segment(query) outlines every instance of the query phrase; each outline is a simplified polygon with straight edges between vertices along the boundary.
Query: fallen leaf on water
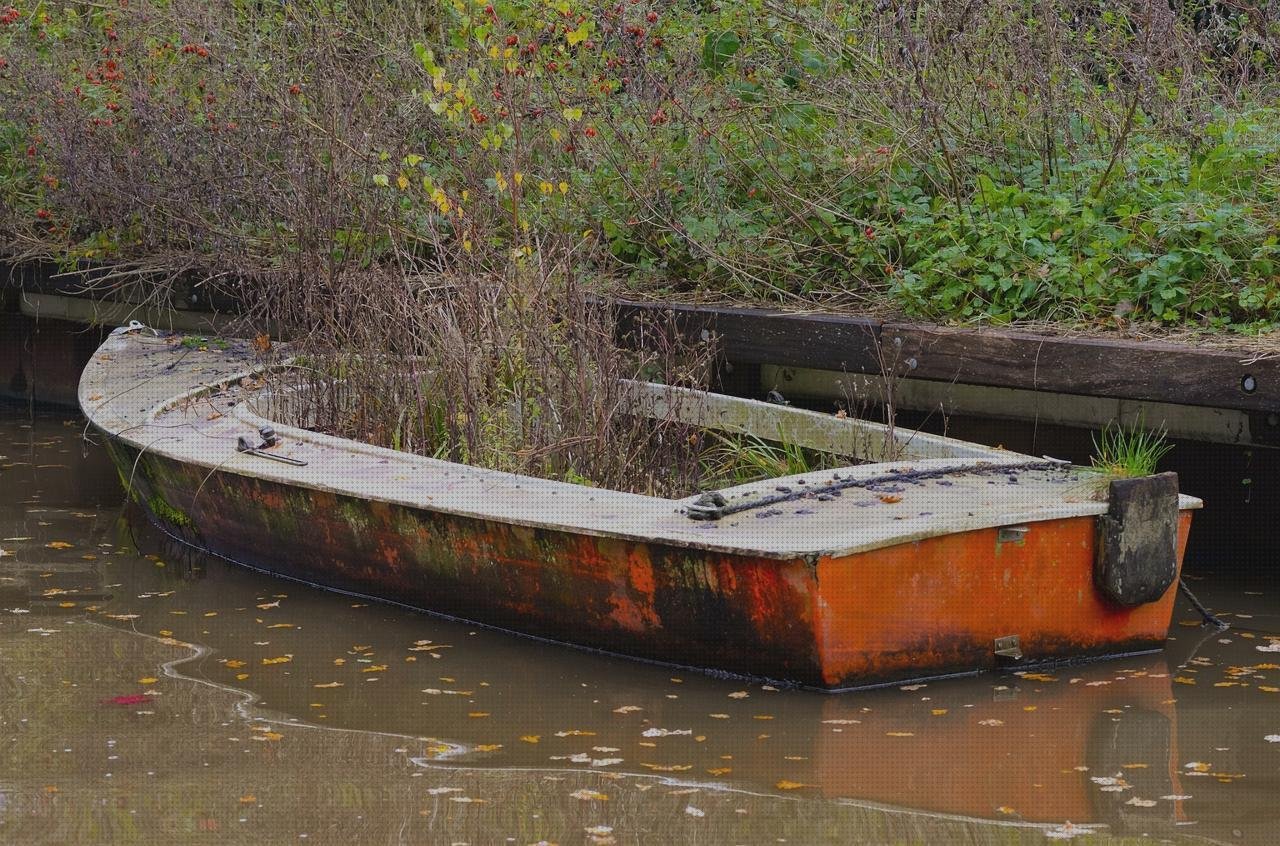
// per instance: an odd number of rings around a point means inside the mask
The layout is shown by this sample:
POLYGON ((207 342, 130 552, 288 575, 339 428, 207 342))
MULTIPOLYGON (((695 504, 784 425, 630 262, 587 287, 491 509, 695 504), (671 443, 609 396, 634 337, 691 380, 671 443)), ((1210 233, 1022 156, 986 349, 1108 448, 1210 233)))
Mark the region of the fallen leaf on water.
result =
POLYGON ((133 694, 118 696, 106 699, 100 700, 102 704, 129 705, 133 705, 152 702, 152 697, 145 694, 133 694))
POLYGON ((463 789, 451 787, 434 787, 436 788, 431 788, 426 791, 429 795, 439 795, 451 793, 457 793, 462 792, 463 789))
POLYGON ((641 762, 641 766, 653 771, 664 772, 682 772, 692 769, 692 765, 661 765, 641 762))
POLYGON ((573 798, 585 801, 606 801, 609 799, 608 795, 587 788, 583 788, 568 794, 573 798))
POLYGON ((686 814, 696 817, 705 817, 705 811, 697 808, 691 805, 689 805, 684 809, 686 814))
POLYGON ((822 721, 823 724, 838 725, 843 725, 860 724, 861 720, 851 719, 828 719, 822 721))
POLYGON ((732 772, 732 767, 719 767, 717 768, 711 768, 706 770, 706 772, 714 776, 720 776, 732 772))
POLYGON ((481 744, 474 747, 477 752, 488 752, 495 751, 502 748, 504 744, 481 744))
POLYGON ((336 681, 327 683, 319 684, 312 685, 316 688, 320 688, 322 689, 329 688, 335 688, 344 686, 344 683, 336 681))
POLYGON ((258 609, 267 610, 280 607, 280 601, 278 600, 276 601, 267 603, 263 603, 256 606, 258 609))
POLYGON ((520 737, 520 740, 527 743, 534 744, 538 743, 540 740, 540 735, 525 735, 520 737))
POLYGON ((986 726, 1000 726, 1004 725, 1004 721, 997 719, 985 719, 979 721, 979 725, 986 726))
POLYGON ((1196 680, 1188 677, 1182 677, 1181 676, 1173 678, 1173 682, 1181 684, 1192 685, 1196 685, 1196 680))
POLYGON ((892 732, 886 732, 886 735, 892 737, 914 737, 914 732, 890 731, 892 732))
POLYGON ((266 731, 255 734, 251 739, 259 741, 277 741, 282 739, 284 735, 280 733, 271 731, 266 731))
POLYGON ((1014 808, 1007 806, 999 806, 994 810, 998 813, 1004 815, 1014 815, 1018 813, 1014 808))
POLYGON ((477 711, 473 711, 468 713, 468 717, 473 718, 484 718, 490 716, 490 712, 477 711))
POLYGON ((561 731, 556 733, 556 737, 583 736, 595 736, 596 732, 592 731, 573 729, 561 731))
POLYGON ((229 659, 225 661, 225 665, 229 668, 234 669, 238 669, 245 666, 246 662, 236 659, 229 659))
POLYGON ((1127 769, 1145 769, 1150 767, 1147 763, 1127 763, 1122 765, 1122 768, 1127 769))
POLYGON ((264 665, 272 665, 276 664, 287 663, 292 660, 292 655, 290 654, 284 656, 269 658, 263 658, 260 662, 264 665))
POLYGON ((930 713, 934 716, 940 716, 944 715, 948 713, 948 709, 942 708, 937 709, 932 709, 930 713))
POLYGON ((893 504, 901 502, 902 498, 901 496, 893 494, 879 494, 877 497, 882 503, 893 504))
POLYGON ((1163 800, 1168 801, 1183 801, 1191 799, 1192 795, 1178 794, 1171 794, 1159 797, 1163 800))
POLYGON ((1274 734, 1270 735, 1264 736, 1264 741, 1274 743, 1280 743, 1280 734, 1274 734))
POLYGON ((722 713, 714 713, 707 715, 711 718, 718 719, 729 719, 730 715, 722 713))
POLYGON ((44 545, 48 548, 58 550, 73 548, 73 544, 62 541, 54 541, 44 545))
POLYGON ((235 678, 241 681, 245 680, 249 678, 249 674, 245 673, 238 673, 235 678))
POLYGON ((154 684, 159 680, 154 677, 144 677, 137 680, 141 684, 154 684))
POLYGON ((782 790, 795 790, 810 786, 807 784, 784 779, 778 781, 775 785, 776 788, 782 790))
POLYGON ((246 795, 239 798, 239 802, 243 804, 252 804, 257 802, 256 796, 252 795, 246 795))
POLYGON ((613 709, 613 713, 625 714, 643 710, 642 706, 630 705, 625 705, 617 708, 613 709))
POLYGON ((728 694, 728 698, 739 699, 747 698, 750 694, 746 691, 737 691, 728 694))
POLYGON ((375 665, 361 669, 361 673, 370 673, 386 671, 388 669, 388 665, 383 664, 379 665, 375 665))
POLYGON ((1149 800, 1133 796, 1124 804, 1137 807, 1153 807, 1158 803, 1154 800, 1149 800))

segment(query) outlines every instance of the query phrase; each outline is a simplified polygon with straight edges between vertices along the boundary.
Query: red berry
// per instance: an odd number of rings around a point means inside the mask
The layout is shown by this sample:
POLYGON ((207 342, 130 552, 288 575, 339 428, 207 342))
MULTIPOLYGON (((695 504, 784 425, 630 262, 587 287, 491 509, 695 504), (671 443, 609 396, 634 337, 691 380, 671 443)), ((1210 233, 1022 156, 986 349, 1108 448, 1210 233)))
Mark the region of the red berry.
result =
POLYGON ((507 46, 515 46, 518 42, 518 36, 514 35, 508 35, 505 42, 507 46))
POLYGON ((658 19, 658 15, 656 11, 650 11, 646 16, 646 20, 650 23, 655 23, 658 19))
POLYGON ((597 131, 594 126, 589 126, 584 130, 584 134, 588 137, 596 137, 597 131))
POLYGON ((48 210, 41 208, 36 211, 36 217, 41 220, 47 220, 51 218, 51 214, 48 210))

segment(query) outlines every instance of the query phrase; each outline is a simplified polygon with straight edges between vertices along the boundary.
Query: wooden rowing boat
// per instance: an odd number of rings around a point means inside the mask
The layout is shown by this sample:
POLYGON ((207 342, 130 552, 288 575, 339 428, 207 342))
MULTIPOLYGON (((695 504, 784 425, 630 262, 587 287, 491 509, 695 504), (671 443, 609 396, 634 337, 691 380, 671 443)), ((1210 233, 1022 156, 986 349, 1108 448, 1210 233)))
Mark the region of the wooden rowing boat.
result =
POLYGON ((805 447, 867 458, 870 463, 779 478, 673 500, 509 474, 384 449, 267 420, 273 392, 257 376, 265 368, 246 341, 195 349, 136 327, 116 331, 93 356, 80 380, 79 400, 92 425, 103 432, 127 493, 163 530, 201 549, 266 572, 550 640, 660 662, 800 684, 830 690, 1160 649, 1165 641, 1194 498, 1178 495, 1173 474, 1117 481, 1059 462, 784 406, 644 383, 629 384, 636 410, 712 429, 780 437, 805 447))

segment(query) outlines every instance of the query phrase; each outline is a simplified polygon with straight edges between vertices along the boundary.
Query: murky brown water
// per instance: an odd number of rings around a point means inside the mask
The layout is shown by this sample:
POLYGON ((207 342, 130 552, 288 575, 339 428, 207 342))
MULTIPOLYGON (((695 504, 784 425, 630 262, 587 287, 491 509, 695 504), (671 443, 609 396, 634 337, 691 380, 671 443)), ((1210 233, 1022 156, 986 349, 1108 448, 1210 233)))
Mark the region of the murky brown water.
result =
POLYGON ((1189 608, 1180 608, 1167 653, 1024 676, 995 676, 844 695, 776 690, 541 644, 286 582, 200 556, 124 519, 117 479, 100 451, 82 441, 79 421, 0 408, 0 632, 0 841, 7 843, 802 843, 1041 842, 1050 839, 1275 843, 1280 819, 1280 636, 1280 587, 1274 574, 1224 578, 1203 561, 1191 563, 1202 598, 1240 627, 1221 634, 1198 627, 1189 608))

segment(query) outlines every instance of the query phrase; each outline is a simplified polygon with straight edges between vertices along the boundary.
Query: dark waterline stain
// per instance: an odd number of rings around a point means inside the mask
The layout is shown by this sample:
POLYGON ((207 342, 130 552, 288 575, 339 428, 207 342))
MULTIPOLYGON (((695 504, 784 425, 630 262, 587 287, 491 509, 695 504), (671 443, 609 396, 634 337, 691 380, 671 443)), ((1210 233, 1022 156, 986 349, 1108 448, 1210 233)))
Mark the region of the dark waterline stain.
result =
POLYGON ((99 449, 83 441, 81 421, 49 415, 30 420, 0 408, 0 828, 2 842, 251 842, 578 843, 913 842, 1036 842, 1086 833, 1193 841, 1268 842, 1280 816, 1280 638, 1280 592, 1264 574, 1216 574, 1210 561, 1189 562, 1197 594, 1239 628, 1223 633, 1201 629, 1190 609, 1180 606, 1165 654, 1022 675, 992 676, 841 695, 774 689, 586 654, 280 581, 194 553, 125 516, 118 480, 99 449))

